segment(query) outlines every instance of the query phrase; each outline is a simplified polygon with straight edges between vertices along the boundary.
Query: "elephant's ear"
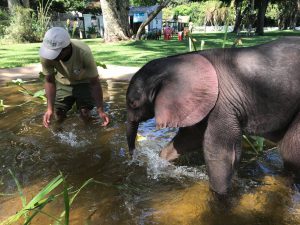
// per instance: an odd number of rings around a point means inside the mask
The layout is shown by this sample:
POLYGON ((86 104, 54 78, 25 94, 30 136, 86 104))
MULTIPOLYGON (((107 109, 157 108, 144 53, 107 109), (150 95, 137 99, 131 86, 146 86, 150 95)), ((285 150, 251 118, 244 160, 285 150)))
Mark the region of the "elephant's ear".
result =
POLYGON ((168 71, 169 75, 167 80, 164 80, 160 89, 156 95, 155 104, 155 111, 156 125, 158 128, 169 127, 184 127, 193 125, 200 121, 207 116, 216 103, 218 96, 218 80, 215 68, 213 66, 206 58, 198 54, 189 54, 180 56, 175 61, 172 69, 168 71))

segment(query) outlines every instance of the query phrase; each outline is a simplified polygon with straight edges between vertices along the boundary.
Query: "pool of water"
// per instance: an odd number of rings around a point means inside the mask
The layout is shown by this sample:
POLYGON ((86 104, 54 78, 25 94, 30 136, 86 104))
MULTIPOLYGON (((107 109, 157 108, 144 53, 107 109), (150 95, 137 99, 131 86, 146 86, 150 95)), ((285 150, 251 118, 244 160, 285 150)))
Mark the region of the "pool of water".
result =
MULTIPOLYGON (((125 105, 126 82, 103 82, 105 107, 111 118, 111 124, 105 128, 100 126, 101 121, 95 115, 95 120, 88 124, 84 123, 76 113, 71 114, 61 126, 53 124, 49 130, 42 126, 42 116, 47 106, 35 101, 16 106, 32 99, 19 92, 20 87, 0 86, 0 99, 4 100, 4 105, 10 105, 0 115, 0 222, 16 213, 22 206, 15 182, 7 169, 11 169, 20 183, 28 202, 48 183, 61 172, 69 185, 78 188, 90 177, 102 183, 91 183, 81 191, 71 208, 70 221, 71 225, 98 224, 151 224, 236 225, 295 225, 300 224, 300 195, 289 178, 282 173, 282 163, 276 148, 269 150, 259 157, 253 157, 250 153, 244 154, 234 185, 233 195, 227 203, 219 200, 209 191, 208 180, 201 152, 192 154, 188 157, 183 157, 174 165, 160 159, 158 155, 161 148, 166 145, 177 131, 173 129, 155 130, 154 119, 141 124, 136 152, 133 158, 129 157, 126 144, 125 129, 126 114, 125 105)), ((46 206, 43 211, 58 218, 64 208, 64 198, 59 198, 46 206)), ((54 220, 45 215, 38 215, 31 224, 54 224, 54 220)), ((42 83, 32 83, 26 87, 32 90, 42 89, 42 83)))

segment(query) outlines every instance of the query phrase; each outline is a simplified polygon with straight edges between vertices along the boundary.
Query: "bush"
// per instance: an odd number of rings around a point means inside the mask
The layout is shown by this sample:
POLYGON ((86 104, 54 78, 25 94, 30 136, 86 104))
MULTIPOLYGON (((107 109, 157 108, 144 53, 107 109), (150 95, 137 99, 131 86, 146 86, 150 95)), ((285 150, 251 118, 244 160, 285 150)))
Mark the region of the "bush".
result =
POLYGON ((40 40, 40 38, 36 33, 36 24, 37 24, 36 20, 35 15, 32 9, 17 6, 10 10, 10 23, 5 32, 5 39, 12 40, 10 41, 19 43, 24 42, 35 42, 40 40))
POLYGON ((32 42, 37 42, 42 40, 44 35, 46 31, 49 27, 49 22, 51 17, 50 14, 50 8, 54 0, 49 0, 45 4, 43 0, 37 0, 37 8, 35 12, 33 9, 17 6, 9 10, 9 12, 0 9, 0 37, 3 37, 8 41, 15 43, 32 42))
POLYGON ((5 34, 5 31, 6 27, 10 26, 9 25, 9 15, 8 11, 4 9, 0 9, 0 38, 3 38, 5 34))

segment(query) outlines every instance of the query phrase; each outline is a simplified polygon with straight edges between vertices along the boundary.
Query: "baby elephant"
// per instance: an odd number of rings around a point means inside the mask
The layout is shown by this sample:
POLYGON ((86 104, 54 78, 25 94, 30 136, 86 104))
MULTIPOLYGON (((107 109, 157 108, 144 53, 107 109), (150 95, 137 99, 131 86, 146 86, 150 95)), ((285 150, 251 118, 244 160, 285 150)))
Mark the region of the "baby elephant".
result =
POLYGON ((127 92, 127 138, 130 154, 135 148, 135 141, 139 123, 155 116, 157 128, 172 127, 180 127, 179 131, 172 141, 161 153, 161 157, 169 160, 173 160, 186 151, 203 148, 205 161, 207 167, 211 189, 220 194, 226 194, 229 190, 234 169, 240 159, 242 134, 262 136, 278 144, 285 167, 294 171, 300 177, 300 37, 287 37, 257 46, 244 48, 218 49, 182 54, 150 61, 135 74, 130 82, 127 92))

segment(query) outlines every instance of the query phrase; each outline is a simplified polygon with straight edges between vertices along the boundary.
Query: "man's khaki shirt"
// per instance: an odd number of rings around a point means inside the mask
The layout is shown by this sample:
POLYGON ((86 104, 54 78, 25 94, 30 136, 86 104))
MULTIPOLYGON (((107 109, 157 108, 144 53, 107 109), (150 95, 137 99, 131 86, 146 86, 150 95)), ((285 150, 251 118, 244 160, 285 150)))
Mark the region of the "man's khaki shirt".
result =
POLYGON ((51 60, 45 59, 41 57, 40 59, 42 66, 42 71, 45 76, 55 74, 56 80, 62 84, 68 85, 72 85, 82 83, 88 83, 90 78, 99 77, 96 64, 91 51, 89 47, 85 43, 78 40, 71 40, 72 48, 72 54, 69 60, 65 62, 60 60, 60 61, 51 60))

